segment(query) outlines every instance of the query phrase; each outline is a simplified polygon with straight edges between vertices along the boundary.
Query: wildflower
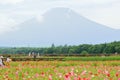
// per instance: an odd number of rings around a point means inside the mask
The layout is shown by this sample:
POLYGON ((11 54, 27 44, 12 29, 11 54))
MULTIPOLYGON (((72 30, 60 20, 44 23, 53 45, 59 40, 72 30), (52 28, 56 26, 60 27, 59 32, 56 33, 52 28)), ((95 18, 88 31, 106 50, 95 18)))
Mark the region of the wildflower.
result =
POLYGON ((120 76, 119 75, 119 73, 116 73, 116 77, 120 76))
POLYGON ((49 80, 52 80, 52 75, 49 75, 49 80))
POLYGON ((41 76, 44 77, 45 75, 44 71, 43 73, 42 71, 41 76))
POLYGON ((39 74, 37 73, 36 72, 35 77, 39 77, 39 74))
POLYGON ((120 78, 117 79, 120 80, 120 78))
POLYGON ((81 74, 81 75, 85 75, 87 71, 85 69, 81 74))
POLYGON ((64 80, 70 80, 70 75, 68 74, 66 74, 64 78, 64 80))

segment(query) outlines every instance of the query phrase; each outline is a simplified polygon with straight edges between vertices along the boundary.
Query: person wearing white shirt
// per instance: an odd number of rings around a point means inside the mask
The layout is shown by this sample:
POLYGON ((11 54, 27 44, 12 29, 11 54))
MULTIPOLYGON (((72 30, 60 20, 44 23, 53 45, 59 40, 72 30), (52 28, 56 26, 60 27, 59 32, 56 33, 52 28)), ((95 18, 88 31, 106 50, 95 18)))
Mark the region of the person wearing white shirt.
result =
POLYGON ((0 56, 0 66, 4 66, 5 65, 3 61, 3 56, 0 56))

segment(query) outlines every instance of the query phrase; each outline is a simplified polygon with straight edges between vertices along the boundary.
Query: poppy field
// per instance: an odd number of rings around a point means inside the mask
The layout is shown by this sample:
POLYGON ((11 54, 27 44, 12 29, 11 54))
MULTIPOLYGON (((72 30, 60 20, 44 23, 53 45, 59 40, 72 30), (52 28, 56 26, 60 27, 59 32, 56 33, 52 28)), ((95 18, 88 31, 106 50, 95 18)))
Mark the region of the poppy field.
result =
POLYGON ((0 67, 0 80, 120 80, 120 61, 25 61, 21 62, 19 61, 17 62, 10 62, 10 64, 6 66, 2 67, 0 67))

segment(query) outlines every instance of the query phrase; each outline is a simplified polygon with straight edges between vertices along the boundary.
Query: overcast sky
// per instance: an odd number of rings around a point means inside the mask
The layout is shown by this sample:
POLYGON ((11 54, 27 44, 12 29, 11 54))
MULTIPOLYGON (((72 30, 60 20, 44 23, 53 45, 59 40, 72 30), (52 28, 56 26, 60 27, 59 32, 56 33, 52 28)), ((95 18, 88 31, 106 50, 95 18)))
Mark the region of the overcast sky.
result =
POLYGON ((114 28, 120 29, 120 0, 0 0, 0 34, 5 33, 9 31, 16 30, 17 28, 13 26, 21 23, 33 17, 41 18, 40 16, 46 12, 48 10, 55 7, 65 7, 70 8, 77 12, 81 15, 88 18, 89 19, 94 21, 108 26, 114 28))

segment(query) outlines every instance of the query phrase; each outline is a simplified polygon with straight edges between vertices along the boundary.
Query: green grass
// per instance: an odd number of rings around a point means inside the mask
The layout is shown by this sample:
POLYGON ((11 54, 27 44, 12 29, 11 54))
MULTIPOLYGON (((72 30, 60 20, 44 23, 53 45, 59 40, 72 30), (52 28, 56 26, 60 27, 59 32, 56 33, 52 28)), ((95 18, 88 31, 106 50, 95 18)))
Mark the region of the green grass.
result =
MULTIPOLYGON (((20 58, 17 57, 11 58, 13 61, 35 61, 33 60, 38 61, 120 61, 120 56, 95 56, 89 57, 91 56, 85 57, 68 57, 70 56, 66 57, 59 57, 61 56, 55 57, 38 57, 35 59, 31 57, 24 57, 24 56, 20 58)), ((4 60, 5 60, 5 59, 4 58, 4 60)))
POLYGON ((94 57, 66 57, 65 60, 68 61, 107 61, 120 60, 120 56, 108 56, 104 57, 96 56, 94 57))

